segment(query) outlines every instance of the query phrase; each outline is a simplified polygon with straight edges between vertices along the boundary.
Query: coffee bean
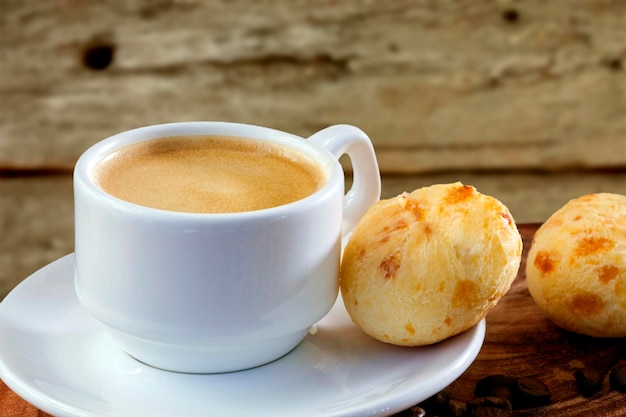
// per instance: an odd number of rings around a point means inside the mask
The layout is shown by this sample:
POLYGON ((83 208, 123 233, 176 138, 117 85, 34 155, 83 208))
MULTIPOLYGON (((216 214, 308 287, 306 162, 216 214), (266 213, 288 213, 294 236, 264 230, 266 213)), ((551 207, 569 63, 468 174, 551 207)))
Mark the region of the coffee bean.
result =
POLYGON ((465 402, 451 399, 448 393, 444 390, 430 397, 417 406, 427 410, 427 417, 464 417, 466 409, 465 402))
POLYGON ((610 384, 612 388, 623 393, 626 393, 626 363, 620 363, 614 367, 610 372, 609 377, 610 384))
POLYGON ((450 398, 449 394, 445 391, 440 391, 430 399, 438 406, 441 407, 445 407, 450 402, 450 398))
POLYGON ((576 384, 583 396, 589 397, 596 393, 601 387, 604 376, 598 369, 590 367, 586 367, 576 370, 574 373, 576 384))
POLYGON ((509 417, 513 415, 513 412, 510 410, 492 407, 479 407, 472 410, 469 414, 470 417, 509 417))
POLYGON ((475 395, 479 397, 486 396, 495 396, 509 399, 513 389, 515 388, 517 382, 515 378, 505 375, 499 374, 495 374, 483 378, 477 382, 475 389, 475 395), (508 394, 506 391, 502 391, 502 389, 508 390, 508 394))
POLYGON ((447 414, 442 414, 443 416, 456 417, 462 417, 466 415, 466 403, 461 401, 455 400, 450 400, 449 404, 448 402, 447 414))
POLYGON ((448 393, 444 391, 441 391, 436 394, 423 401, 423 402, 417 405, 428 411, 429 415, 437 415, 444 414, 445 410, 447 410, 450 401, 450 397, 448 393))
POLYGON ((507 400, 510 402, 514 401, 513 400, 513 389, 508 387, 495 387, 487 391, 489 395, 485 395, 491 397, 496 397, 501 398, 507 400))
POLYGON ((467 402, 466 407, 467 411, 470 411, 476 408, 485 407, 497 408, 509 410, 512 410, 512 406, 509 400, 497 397, 479 397, 470 400, 467 402))
MULTIPOLYGON (((410 408, 394 415, 396 417, 424 417, 426 416, 426 412, 425 411, 422 407, 418 406, 414 406, 410 408)), ((428 416, 429 417, 432 415, 430 414, 428 416)))
POLYGON ((539 379, 531 377, 523 377, 517 379, 516 389, 514 393, 514 408, 528 408, 546 405, 550 403, 551 399, 551 394, 547 386, 539 379))

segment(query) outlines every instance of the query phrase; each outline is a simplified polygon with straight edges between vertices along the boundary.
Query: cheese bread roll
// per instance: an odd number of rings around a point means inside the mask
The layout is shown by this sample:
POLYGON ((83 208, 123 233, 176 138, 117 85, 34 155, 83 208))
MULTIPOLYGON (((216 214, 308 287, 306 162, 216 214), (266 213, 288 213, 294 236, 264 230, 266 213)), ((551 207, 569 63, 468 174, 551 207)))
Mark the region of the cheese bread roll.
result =
POLYGON ((522 250, 522 241, 513 218, 507 207, 495 198, 481 194, 474 187, 457 183, 426 187, 386 200, 382 200, 370 209, 353 232, 345 249, 341 267, 340 284, 345 306, 353 321, 369 335, 381 341, 404 346, 417 346, 435 343, 469 329, 486 316, 488 312, 509 289, 518 272, 522 250))
POLYGON ((531 296, 542 311, 558 325, 567 330, 595 337, 626 337, 626 196, 607 193, 599 193, 582 196, 570 201, 552 215, 536 232, 528 256, 526 269, 527 283, 531 296))

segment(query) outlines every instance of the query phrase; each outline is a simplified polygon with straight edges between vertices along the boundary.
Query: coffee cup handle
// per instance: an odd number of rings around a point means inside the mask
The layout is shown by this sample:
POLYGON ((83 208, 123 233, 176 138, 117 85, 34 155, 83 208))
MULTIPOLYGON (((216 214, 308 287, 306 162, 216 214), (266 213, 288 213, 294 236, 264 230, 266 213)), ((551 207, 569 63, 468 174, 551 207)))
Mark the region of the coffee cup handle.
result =
POLYGON ((373 146, 368 136, 359 128, 349 125, 335 125, 324 129, 309 137, 308 141, 313 142, 329 151, 338 159, 346 153, 350 159, 353 167, 353 184, 349 191, 345 194, 343 208, 342 237, 351 232, 368 209, 380 199, 381 183, 379 168, 373 146))

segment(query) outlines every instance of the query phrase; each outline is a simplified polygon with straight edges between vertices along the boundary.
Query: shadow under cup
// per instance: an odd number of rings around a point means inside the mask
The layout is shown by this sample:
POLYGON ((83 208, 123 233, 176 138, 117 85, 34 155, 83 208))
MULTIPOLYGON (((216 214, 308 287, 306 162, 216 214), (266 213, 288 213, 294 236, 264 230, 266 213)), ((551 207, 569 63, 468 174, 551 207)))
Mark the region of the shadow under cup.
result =
POLYGON ((258 366, 282 357, 298 345, 311 327, 329 311, 337 297, 344 190, 343 172, 336 156, 319 145, 280 131, 252 126, 211 122, 198 122, 151 126, 115 135, 93 146, 80 157, 74 170, 76 291, 81 304, 101 322, 127 353, 145 364, 166 370, 195 373, 229 372, 258 366), (130 203, 107 194, 93 181, 92 174, 98 162, 116 150, 138 142, 165 137, 196 135, 202 134, 252 138, 288 146, 315 159, 326 175, 327 181, 318 191, 293 203, 256 211, 219 214, 199 214, 161 210, 130 203))

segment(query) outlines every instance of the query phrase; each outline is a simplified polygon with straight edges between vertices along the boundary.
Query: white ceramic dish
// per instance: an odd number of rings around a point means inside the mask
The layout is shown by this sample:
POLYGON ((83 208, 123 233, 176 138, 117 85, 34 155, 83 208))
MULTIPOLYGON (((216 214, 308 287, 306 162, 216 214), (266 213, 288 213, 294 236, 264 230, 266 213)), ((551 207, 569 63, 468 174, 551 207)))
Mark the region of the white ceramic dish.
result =
POLYGON ((74 292, 74 255, 68 255, 39 270, 10 293, 0 305, 0 377, 16 393, 37 407, 55 416, 145 417, 256 416, 316 416, 387 416, 410 407, 444 388, 461 375, 473 361, 481 348, 485 332, 484 321, 465 333, 432 346, 420 348, 404 348, 380 343, 362 333, 351 321, 340 298, 329 314, 317 324, 303 342, 289 354, 270 364, 250 370, 225 374, 203 375, 180 374, 155 369, 136 361, 122 351, 95 320, 79 305, 74 292))

